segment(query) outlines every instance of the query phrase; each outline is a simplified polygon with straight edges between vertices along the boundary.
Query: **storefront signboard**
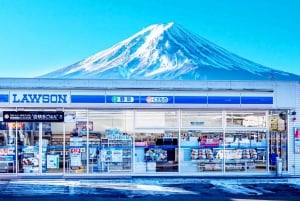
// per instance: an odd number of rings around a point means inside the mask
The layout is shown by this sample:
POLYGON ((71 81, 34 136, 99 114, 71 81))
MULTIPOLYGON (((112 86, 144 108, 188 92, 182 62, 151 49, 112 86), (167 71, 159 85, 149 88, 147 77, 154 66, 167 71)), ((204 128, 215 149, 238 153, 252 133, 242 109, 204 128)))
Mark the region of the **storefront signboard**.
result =
POLYGON ((208 95, 171 95, 170 93, 166 94, 154 94, 142 95, 126 93, 127 94, 114 94, 110 95, 100 94, 72 94, 68 91, 50 91, 46 92, 38 91, 29 92, 23 91, 10 91, 9 95, 7 94, 0 94, 0 102, 8 102, 11 104, 24 104, 28 105, 47 104, 63 105, 68 104, 89 103, 93 104, 106 103, 136 104, 140 103, 145 104, 190 104, 227 104, 266 105, 273 105, 273 96, 269 94, 261 96, 254 96, 246 94, 242 96, 227 96, 223 94, 208 95))
POLYGON ((70 102, 69 97, 70 97, 69 93, 59 92, 46 92, 48 93, 40 92, 29 92, 31 93, 20 91, 12 91, 10 94, 10 103, 15 104, 21 104, 19 103, 28 104, 41 104, 39 103, 46 104, 65 104, 70 102))

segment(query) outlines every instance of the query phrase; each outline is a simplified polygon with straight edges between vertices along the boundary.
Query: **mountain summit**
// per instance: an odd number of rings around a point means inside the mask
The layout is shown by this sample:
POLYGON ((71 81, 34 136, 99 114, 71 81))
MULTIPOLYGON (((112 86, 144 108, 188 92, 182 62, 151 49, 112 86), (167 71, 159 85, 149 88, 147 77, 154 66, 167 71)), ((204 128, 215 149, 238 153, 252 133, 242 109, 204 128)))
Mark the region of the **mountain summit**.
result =
POLYGON ((40 76, 44 78, 72 78, 95 79, 135 79, 176 80, 268 80, 272 79, 277 80, 300 80, 300 76, 286 72, 275 70, 250 61, 234 54, 188 31, 184 28, 174 23, 158 24, 152 25, 144 29, 125 40, 115 45, 92 56, 74 64, 40 76))

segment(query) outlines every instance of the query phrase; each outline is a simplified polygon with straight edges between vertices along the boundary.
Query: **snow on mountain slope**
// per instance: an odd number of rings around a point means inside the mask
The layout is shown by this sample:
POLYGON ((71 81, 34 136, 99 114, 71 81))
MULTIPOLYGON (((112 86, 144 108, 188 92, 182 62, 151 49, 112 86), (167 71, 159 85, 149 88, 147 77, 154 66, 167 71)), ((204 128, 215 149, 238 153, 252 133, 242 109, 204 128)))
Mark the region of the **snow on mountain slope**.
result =
POLYGON ((158 24, 152 25, 144 29, 125 40, 113 46, 79 62, 41 76, 45 78, 55 78, 110 79, 147 79, 170 80, 265 80, 269 79, 284 80, 300 80, 300 76, 285 72, 276 70, 260 65, 238 56, 188 31, 184 28, 174 23, 158 24))

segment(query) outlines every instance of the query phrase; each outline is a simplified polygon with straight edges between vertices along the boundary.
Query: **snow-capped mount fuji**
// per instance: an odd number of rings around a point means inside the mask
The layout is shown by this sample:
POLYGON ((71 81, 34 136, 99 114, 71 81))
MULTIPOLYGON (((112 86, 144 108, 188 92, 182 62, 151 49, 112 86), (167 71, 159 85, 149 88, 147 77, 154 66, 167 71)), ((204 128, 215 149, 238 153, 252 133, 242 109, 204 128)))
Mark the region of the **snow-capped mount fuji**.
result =
POLYGON ((300 80, 300 76, 286 72, 272 69, 250 61, 228 51, 188 31, 184 28, 174 23, 158 24, 152 25, 144 29, 125 40, 115 45, 110 48, 99 52, 92 56, 74 64, 46 74, 40 77, 47 78, 108 79, 135 79, 176 80, 268 80, 272 79, 277 80, 300 80))

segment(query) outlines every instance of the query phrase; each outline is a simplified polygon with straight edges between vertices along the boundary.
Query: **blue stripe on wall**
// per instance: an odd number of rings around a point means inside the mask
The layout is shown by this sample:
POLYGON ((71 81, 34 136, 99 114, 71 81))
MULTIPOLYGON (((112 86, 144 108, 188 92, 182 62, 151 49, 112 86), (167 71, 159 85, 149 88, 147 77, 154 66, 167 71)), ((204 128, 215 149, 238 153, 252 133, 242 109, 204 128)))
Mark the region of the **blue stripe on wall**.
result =
POLYGON ((178 104, 207 104, 207 96, 175 96, 175 103, 178 104))
POLYGON ((238 96, 208 96, 208 104, 240 104, 240 97, 238 96))
POLYGON ((273 104, 273 97, 241 97, 241 103, 244 104, 273 104))
POLYGON ((71 103, 105 103, 105 96, 103 95, 71 95, 71 103))
POLYGON ((9 102, 9 98, 8 94, 0 94, 0 102, 9 102))
MULTIPOLYGON (((150 103, 179 104, 273 104, 273 97, 243 96, 244 97, 236 96, 140 96, 142 97, 136 96, 127 96, 126 98, 130 97, 130 102, 125 101, 125 97, 126 96, 117 96, 123 100, 124 97, 124 101, 119 101, 124 104, 125 102, 130 103, 150 103)), ((106 95, 71 95, 71 103, 106 103, 106 95)), ((0 102, 9 102, 9 96, 5 94, 0 94, 0 102)), ((107 104, 114 101, 110 100, 113 96, 107 96, 108 99, 107 104)))

